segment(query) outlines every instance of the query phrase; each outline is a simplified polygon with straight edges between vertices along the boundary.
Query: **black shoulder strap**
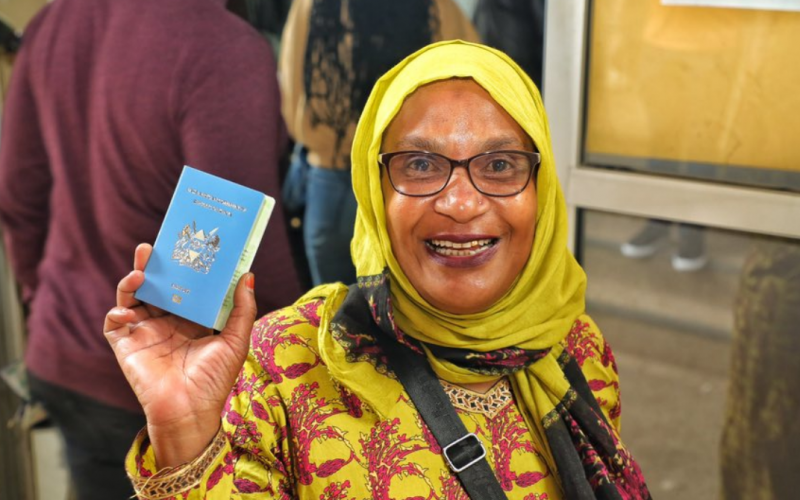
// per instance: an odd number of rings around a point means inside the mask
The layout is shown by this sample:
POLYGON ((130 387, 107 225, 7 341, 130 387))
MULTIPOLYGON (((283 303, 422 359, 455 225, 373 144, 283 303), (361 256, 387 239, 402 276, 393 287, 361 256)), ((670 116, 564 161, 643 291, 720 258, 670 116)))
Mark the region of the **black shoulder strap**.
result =
POLYGON ((426 358, 414 353, 408 348, 388 338, 373 321, 362 295, 355 285, 350 287, 348 296, 337 314, 339 320, 348 321, 344 317, 359 324, 375 337, 385 352, 389 367, 396 375, 410 396, 421 416, 442 449, 444 457, 452 471, 456 473, 469 497, 474 500, 506 500, 506 496, 486 459, 486 451, 478 437, 474 433, 469 433, 450 402, 439 381, 426 358))
POLYGON ((447 463, 458 476, 469 497, 474 500, 506 500, 506 496, 486 459, 486 451, 478 437, 474 433, 469 433, 457 414, 426 358, 418 355, 396 342, 383 338, 381 343, 386 349, 390 367, 397 376, 410 396, 420 414, 443 451, 447 463), (395 345, 389 347, 389 342, 395 345))

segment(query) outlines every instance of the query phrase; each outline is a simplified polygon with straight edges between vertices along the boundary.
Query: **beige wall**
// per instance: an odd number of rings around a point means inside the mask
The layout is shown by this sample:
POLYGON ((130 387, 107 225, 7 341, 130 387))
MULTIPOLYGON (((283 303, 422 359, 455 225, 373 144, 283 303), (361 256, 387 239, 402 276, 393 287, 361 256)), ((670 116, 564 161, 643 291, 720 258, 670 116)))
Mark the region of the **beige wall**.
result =
POLYGON ((47 0, 0 0, 0 19, 17 32, 22 33, 25 27, 30 20, 47 2, 47 0))
POLYGON ((659 0, 595 0, 591 33, 586 150, 592 153, 800 171, 800 151, 796 139, 800 126, 800 95, 797 84, 800 80, 800 13, 733 9, 663 6, 659 0))
MULTIPOLYGON (((18 33, 22 34, 28 23, 34 16, 47 2, 47 0, 0 0, 0 20, 18 33)), ((14 58, 10 55, 0 51, 0 95, 4 102, 7 90, 14 58)), ((0 102, 0 113, 2 110, 2 102, 0 102)))

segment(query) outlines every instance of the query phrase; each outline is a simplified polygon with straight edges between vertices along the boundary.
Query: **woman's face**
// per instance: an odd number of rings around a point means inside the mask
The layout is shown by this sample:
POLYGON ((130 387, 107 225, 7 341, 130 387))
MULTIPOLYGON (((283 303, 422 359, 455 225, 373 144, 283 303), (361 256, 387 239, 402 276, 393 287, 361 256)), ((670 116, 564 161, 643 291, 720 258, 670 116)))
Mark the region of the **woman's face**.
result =
MULTIPOLYGON (((410 282, 425 300, 438 309, 456 314, 468 314, 485 310, 502 297, 522 270, 530 255, 534 239, 537 209, 537 196, 534 182, 530 182, 521 193, 508 197, 492 197, 479 193, 470 181, 465 168, 456 168, 444 190, 428 197, 409 197, 396 192, 383 171, 382 180, 388 230, 394 254, 410 282)), ((454 160, 465 159, 492 150, 512 150, 533 151, 533 143, 523 130, 500 105, 495 102, 485 90, 472 80, 446 80, 421 87, 408 97, 385 133, 381 152, 421 150, 442 154, 454 160)))

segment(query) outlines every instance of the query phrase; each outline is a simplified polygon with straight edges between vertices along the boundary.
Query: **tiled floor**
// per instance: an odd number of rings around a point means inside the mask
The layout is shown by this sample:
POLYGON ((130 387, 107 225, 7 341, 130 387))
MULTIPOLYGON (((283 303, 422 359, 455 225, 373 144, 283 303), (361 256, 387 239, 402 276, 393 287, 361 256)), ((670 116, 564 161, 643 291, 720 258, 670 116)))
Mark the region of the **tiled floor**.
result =
POLYGON ((706 232, 706 242, 711 260, 709 267, 694 273, 677 273, 670 266, 670 257, 675 247, 674 235, 653 257, 642 260, 623 258, 618 247, 643 226, 645 220, 591 212, 585 217, 584 264, 588 276, 587 307, 614 349, 620 372, 622 399, 622 436, 642 467, 654 498, 665 500, 717 498, 720 479, 719 448, 726 401, 733 321, 733 308, 741 267, 750 246, 750 239, 744 235, 710 230, 706 232))
POLYGON ((730 348, 728 341, 678 333, 668 328, 661 328, 642 322, 597 312, 592 315, 604 331, 609 343, 613 346, 620 372, 622 403, 622 436, 641 466, 654 497, 660 500, 717 499, 719 476, 718 452, 727 387, 727 367, 730 348))

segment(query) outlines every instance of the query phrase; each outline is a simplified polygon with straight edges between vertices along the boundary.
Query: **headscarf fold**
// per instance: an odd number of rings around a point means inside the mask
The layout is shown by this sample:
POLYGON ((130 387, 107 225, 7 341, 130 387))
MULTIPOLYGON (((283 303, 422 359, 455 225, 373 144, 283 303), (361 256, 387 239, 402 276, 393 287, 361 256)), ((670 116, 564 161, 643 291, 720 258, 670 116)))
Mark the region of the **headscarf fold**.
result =
MULTIPOLYGON (((546 444, 545 458, 557 473, 567 498, 650 498, 637 466, 615 437, 576 364, 559 345, 584 310, 586 275, 567 248, 567 214, 564 198, 557 179, 547 119, 538 89, 509 57, 485 46, 458 41, 431 44, 408 57, 379 79, 370 96, 356 130, 352 153, 353 186, 358 204, 355 232, 351 249, 365 306, 383 332, 428 358, 439 378, 458 384, 488 381, 508 374, 518 404, 529 429, 546 444), (528 261, 510 289, 486 311, 461 316, 436 309, 414 289, 395 258, 387 230, 378 160, 383 134, 409 95, 425 84, 454 78, 472 78, 519 124, 535 144, 542 158, 536 183, 538 206, 534 244, 528 261)), ((395 399, 367 397, 375 392, 375 376, 370 377, 358 355, 348 348, 342 336, 348 334, 333 316, 348 291, 341 285, 312 290, 308 296, 327 295, 319 336, 321 355, 334 377, 370 402, 383 415, 395 399)), ((379 381, 381 394, 391 395, 390 383, 379 381)), ((350 338, 351 346, 362 339, 350 338)))

